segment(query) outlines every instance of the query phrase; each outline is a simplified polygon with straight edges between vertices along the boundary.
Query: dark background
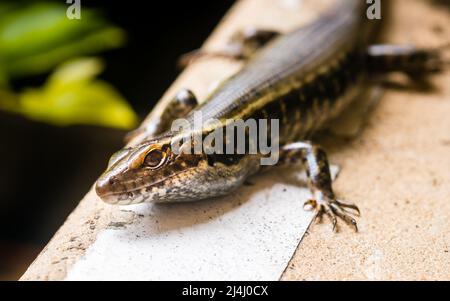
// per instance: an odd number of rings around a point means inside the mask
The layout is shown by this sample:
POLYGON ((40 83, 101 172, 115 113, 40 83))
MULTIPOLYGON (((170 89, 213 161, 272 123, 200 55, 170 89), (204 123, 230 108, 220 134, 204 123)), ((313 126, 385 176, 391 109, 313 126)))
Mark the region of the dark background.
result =
MULTIPOLYGON (((122 146, 122 140, 126 132, 96 127, 78 126, 62 128, 30 121, 20 117, 0 112, 0 279, 17 279, 49 240, 68 215, 73 210, 104 168, 110 155, 122 146)), ((232 4, 233 0, 197 1, 94 1, 82 0, 81 8, 93 7, 104 13, 107 19, 125 29, 129 35, 127 45, 123 48, 100 55, 105 59, 107 68, 101 77, 116 87, 132 105, 141 118, 145 117, 180 71, 176 67, 176 60, 182 54, 199 47, 232 4)), ((19 89, 23 87, 42 84, 47 75, 16 81, 14 88, 19 89)))

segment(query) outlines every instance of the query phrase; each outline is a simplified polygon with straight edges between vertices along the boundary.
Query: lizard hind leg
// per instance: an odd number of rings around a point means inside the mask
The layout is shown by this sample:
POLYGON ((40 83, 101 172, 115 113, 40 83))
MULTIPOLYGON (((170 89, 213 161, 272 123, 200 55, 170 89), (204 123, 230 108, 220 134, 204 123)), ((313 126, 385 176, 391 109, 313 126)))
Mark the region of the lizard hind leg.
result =
POLYGON ((330 219, 333 226, 333 231, 337 231, 337 222, 339 218, 348 224, 353 226, 357 232, 358 229, 356 219, 352 216, 355 212, 358 216, 361 213, 356 205, 342 201, 337 199, 332 189, 332 182, 328 160, 325 151, 320 147, 309 142, 298 142, 284 146, 280 151, 280 159, 278 165, 287 165, 301 163, 305 166, 308 179, 308 183, 313 193, 313 198, 305 202, 304 206, 313 208, 316 214, 316 218, 320 219, 325 213, 330 219))
POLYGON ((446 58, 446 54, 450 48, 450 42, 437 47, 431 48, 419 48, 409 45, 392 45, 390 44, 374 45, 369 46, 367 53, 367 61, 369 69, 372 73, 402 72, 413 78, 420 78, 432 73, 438 73, 443 71, 450 66, 450 59, 446 58))

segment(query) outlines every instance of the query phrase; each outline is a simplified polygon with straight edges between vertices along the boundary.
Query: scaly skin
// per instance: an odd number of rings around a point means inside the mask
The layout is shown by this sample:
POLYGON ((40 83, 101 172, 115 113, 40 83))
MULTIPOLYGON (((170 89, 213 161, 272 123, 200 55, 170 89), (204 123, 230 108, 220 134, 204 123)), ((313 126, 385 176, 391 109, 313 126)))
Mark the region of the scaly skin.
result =
MULTIPOLYGON (((204 103, 195 109, 201 112, 205 121, 213 117, 221 122, 200 130, 203 137, 214 130, 224 128, 227 120, 276 119, 280 120, 280 131, 278 141, 281 145, 279 165, 302 163, 306 169, 313 198, 306 203, 314 207, 318 217, 327 214, 331 219, 335 230, 338 217, 357 228, 355 220, 346 209, 359 212, 356 206, 337 199, 333 191, 327 157, 323 149, 311 142, 304 140, 324 127, 354 101, 366 85, 368 76, 393 71, 414 72, 423 75, 434 71, 439 63, 439 55, 432 51, 418 50, 404 46, 388 47, 369 47, 370 38, 380 21, 370 21, 365 18, 365 1, 353 0, 343 0, 340 4, 311 24, 284 35, 275 35, 271 41, 255 54, 246 66, 212 93, 204 103)), ((155 136, 148 134, 138 145, 124 149, 113 156, 107 170, 99 179, 96 186, 97 194, 106 202, 113 204, 133 204, 145 201, 162 202, 190 201, 225 195, 238 188, 248 177, 262 169, 260 164, 261 154, 175 154, 171 148, 172 142, 192 132, 173 132, 168 129, 170 122, 163 120, 164 128, 159 128, 152 133, 163 133, 155 136)), ((181 115, 168 114, 173 118, 185 116, 189 122, 193 122, 194 111, 184 115, 189 110, 179 110, 181 115)), ((186 148, 193 149, 195 144, 190 144, 186 148)), ((230 141, 225 137, 224 146, 230 141)))

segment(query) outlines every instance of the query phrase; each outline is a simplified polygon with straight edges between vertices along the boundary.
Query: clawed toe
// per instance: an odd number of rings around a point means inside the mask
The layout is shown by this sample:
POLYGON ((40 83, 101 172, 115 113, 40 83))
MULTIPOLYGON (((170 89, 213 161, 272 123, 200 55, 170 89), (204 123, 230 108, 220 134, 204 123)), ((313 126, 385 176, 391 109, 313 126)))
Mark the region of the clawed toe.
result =
POLYGON ((344 211, 348 211, 344 209, 347 208, 351 209, 356 212, 359 217, 361 214, 359 209, 356 205, 352 203, 348 203, 341 200, 336 200, 335 203, 339 205, 344 211))
POLYGON ((315 220, 320 222, 324 213, 329 217, 332 224, 334 232, 337 232, 337 222, 338 218, 342 219, 346 223, 353 226, 356 232, 358 231, 357 221, 351 215, 352 213, 345 209, 347 208, 353 210, 360 217, 360 212, 357 206, 353 204, 344 202, 340 200, 329 199, 328 198, 321 200, 316 200, 312 199, 305 202, 304 205, 306 207, 311 207, 316 211, 315 220))

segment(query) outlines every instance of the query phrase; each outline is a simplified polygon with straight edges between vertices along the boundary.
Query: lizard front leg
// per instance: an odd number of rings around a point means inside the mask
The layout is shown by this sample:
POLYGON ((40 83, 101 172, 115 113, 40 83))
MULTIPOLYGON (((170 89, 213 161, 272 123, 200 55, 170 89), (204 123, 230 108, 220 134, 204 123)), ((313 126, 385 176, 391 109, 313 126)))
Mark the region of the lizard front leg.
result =
POLYGON ((198 105, 198 101, 196 97, 193 92, 187 89, 181 89, 176 95, 170 102, 160 116, 152 120, 150 120, 140 127, 135 130, 128 133, 125 138, 125 142, 128 142, 140 136, 142 137, 141 140, 146 138, 153 137, 169 129, 173 120, 184 117, 198 105))
POLYGON ((316 212, 316 218, 321 218, 323 214, 328 215, 332 222, 334 231, 337 230, 337 219, 338 217, 354 227, 356 231, 358 230, 356 221, 350 214, 347 209, 353 209, 359 216, 359 210, 357 206, 353 204, 347 203, 337 199, 332 189, 332 181, 327 157, 325 151, 320 147, 309 142, 297 142, 282 147, 280 151, 280 157, 278 165, 289 165, 301 163, 305 166, 309 185, 313 194, 313 198, 305 202, 305 206, 312 206, 316 212))

